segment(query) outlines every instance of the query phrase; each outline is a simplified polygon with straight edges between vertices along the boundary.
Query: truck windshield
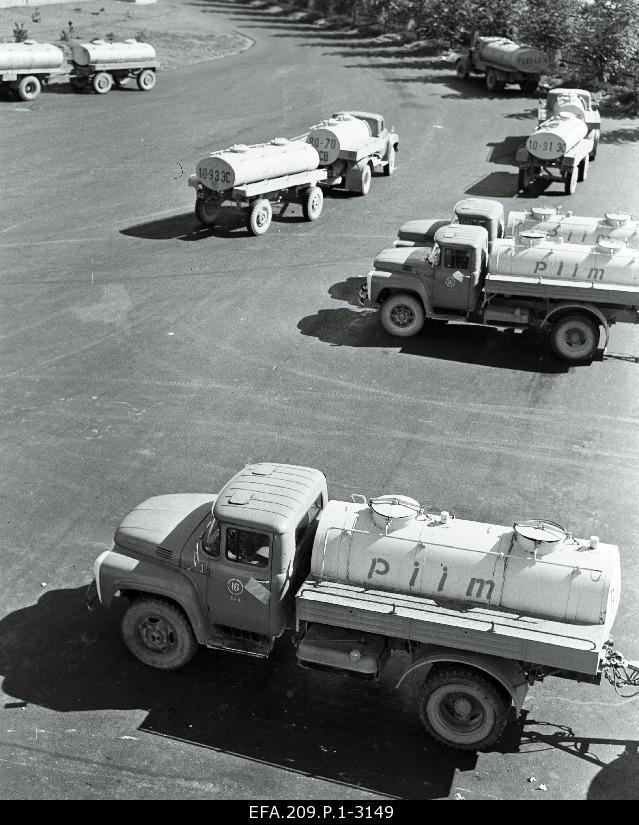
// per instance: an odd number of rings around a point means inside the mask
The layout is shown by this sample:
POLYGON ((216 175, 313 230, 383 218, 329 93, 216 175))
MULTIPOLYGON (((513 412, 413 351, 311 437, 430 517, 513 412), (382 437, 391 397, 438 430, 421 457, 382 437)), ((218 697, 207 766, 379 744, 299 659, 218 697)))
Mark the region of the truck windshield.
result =
POLYGON ((218 557, 220 553, 220 529, 219 524, 215 518, 214 518, 207 527, 201 537, 200 544, 203 550, 209 555, 214 557, 218 557))

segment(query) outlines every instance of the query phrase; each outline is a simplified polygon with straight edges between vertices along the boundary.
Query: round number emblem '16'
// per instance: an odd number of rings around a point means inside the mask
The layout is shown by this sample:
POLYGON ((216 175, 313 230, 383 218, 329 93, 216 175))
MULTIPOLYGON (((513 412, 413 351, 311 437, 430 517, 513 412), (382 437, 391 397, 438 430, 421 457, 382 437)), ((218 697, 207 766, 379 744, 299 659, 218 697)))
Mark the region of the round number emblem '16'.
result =
POLYGON ((453 276, 451 275, 452 276, 448 276, 445 282, 447 287, 449 288, 453 288, 454 287, 456 282, 453 276))
POLYGON ((236 578, 228 580, 227 587, 229 591, 232 595, 238 595, 242 593, 244 589, 242 582, 236 578))

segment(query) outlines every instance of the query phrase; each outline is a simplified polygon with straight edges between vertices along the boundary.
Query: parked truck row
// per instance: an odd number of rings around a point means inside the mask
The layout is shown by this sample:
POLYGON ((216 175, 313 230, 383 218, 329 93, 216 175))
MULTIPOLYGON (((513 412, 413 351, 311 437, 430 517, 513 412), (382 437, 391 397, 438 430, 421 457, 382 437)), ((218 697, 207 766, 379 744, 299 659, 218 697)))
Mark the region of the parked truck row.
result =
POLYGON ((594 536, 582 540, 552 520, 516 520, 511 527, 456 518, 448 511, 431 512, 412 497, 401 495, 353 496, 351 501, 329 500, 325 474, 310 467, 276 463, 247 464, 217 494, 166 495, 149 498, 125 516, 115 533, 113 548, 98 556, 88 601, 108 608, 118 596, 128 602, 120 627, 128 650, 147 666, 172 671, 188 663, 200 646, 267 658, 284 632, 291 631, 298 665, 368 679, 378 678, 390 658, 404 660, 398 686, 413 677, 422 681, 417 712, 427 733, 445 745, 464 750, 487 748, 500 737, 512 705, 519 713, 530 685, 551 676, 599 685, 603 674, 616 686, 639 685, 639 665, 625 661, 608 640, 621 595, 619 548, 594 536))
POLYGON ((99 39, 95 39, 89 43, 76 43, 71 48, 72 55, 69 64, 65 65, 65 56, 61 49, 51 44, 29 40, 19 43, 0 43, 0 84, 12 90, 19 99, 26 101, 33 100, 39 95, 43 85, 48 84, 51 79, 68 79, 74 89, 80 91, 90 86, 96 94, 106 94, 114 85, 121 87, 130 79, 134 78, 140 91, 148 91, 155 87, 158 64, 155 50, 152 45, 132 39, 121 42, 109 42, 99 39))

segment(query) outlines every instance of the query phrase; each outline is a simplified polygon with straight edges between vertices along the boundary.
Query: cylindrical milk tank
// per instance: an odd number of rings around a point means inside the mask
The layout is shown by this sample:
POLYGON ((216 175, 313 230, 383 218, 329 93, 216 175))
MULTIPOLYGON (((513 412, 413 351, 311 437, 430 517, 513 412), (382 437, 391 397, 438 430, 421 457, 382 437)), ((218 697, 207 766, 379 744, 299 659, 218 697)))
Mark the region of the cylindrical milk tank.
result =
POLYGON ((526 146, 530 153, 541 160, 554 160, 560 158, 570 149, 586 136, 588 129, 584 121, 572 114, 563 112, 543 122, 527 139, 526 146))
POLYGON ((60 68, 64 60, 64 54, 60 49, 51 44, 32 41, 28 41, 20 43, 0 43, 0 70, 44 70, 60 68))
POLYGON ((306 140, 318 151, 321 165, 329 165, 337 161, 342 151, 352 151, 371 140, 371 131, 369 125, 364 121, 353 116, 343 115, 336 118, 332 118, 312 127, 306 140))
POLYGON ((240 144, 218 153, 213 153, 200 161, 197 166, 197 175, 204 186, 215 191, 224 191, 228 189, 250 183, 313 170, 318 167, 319 160, 317 151, 310 145, 302 141, 289 141, 283 138, 278 138, 268 144, 249 146, 240 144))
POLYGON ((548 111, 553 115, 557 115, 564 112, 574 115, 584 121, 586 117, 586 110, 582 100, 574 91, 567 91, 562 94, 555 95, 552 100, 552 106, 548 111))
POLYGON ((523 524, 511 528, 500 526, 414 513, 380 521, 370 506, 331 500, 321 515, 312 553, 311 574, 319 578, 385 591, 424 596, 445 602, 477 604, 575 624, 611 624, 617 611, 620 588, 619 552, 617 546, 575 539, 555 526, 523 524))
POLYGON ((488 266, 490 274, 529 278, 533 276, 570 281, 580 281, 609 284, 639 286, 639 250, 628 248, 620 242, 603 238, 596 244, 589 246, 572 243, 557 243, 547 239, 526 238, 520 234, 518 240, 511 238, 494 241, 490 253, 488 266))
POLYGON ((155 60, 156 54, 154 47, 150 44, 130 39, 120 42, 109 42, 97 39, 89 43, 74 44, 72 48, 72 58, 74 63, 80 66, 100 64, 111 64, 135 62, 147 62, 155 60))
POLYGON ((484 61, 513 70, 525 73, 532 73, 536 74, 545 71, 548 67, 548 59, 546 55, 537 49, 525 46, 521 46, 506 38, 494 37, 478 37, 477 42, 481 57, 484 61))
POLYGON ((506 237, 518 238, 521 232, 525 232, 530 230, 543 232, 549 240, 560 238, 565 242, 592 246, 604 238, 620 242, 634 249, 639 249, 639 221, 633 220, 630 215, 619 213, 607 213, 603 218, 583 217, 558 213, 553 207, 541 207, 525 211, 511 211, 508 217, 506 232, 506 237))

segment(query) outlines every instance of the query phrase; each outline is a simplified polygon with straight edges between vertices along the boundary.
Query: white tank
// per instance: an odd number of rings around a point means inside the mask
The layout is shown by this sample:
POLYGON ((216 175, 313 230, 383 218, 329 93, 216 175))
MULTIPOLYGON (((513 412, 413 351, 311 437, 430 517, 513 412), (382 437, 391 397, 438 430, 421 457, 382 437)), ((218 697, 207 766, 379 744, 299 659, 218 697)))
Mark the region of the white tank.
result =
POLYGON ((584 120, 568 112, 562 112, 540 124, 537 128, 527 139, 526 146, 530 153, 541 160, 552 160, 560 158, 570 149, 586 136, 588 128, 584 120))
POLYGON ((76 44, 72 46, 72 59, 74 63, 80 66, 100 64, 107 64, 146 62, 153 61, 156 56, 155 48, 147 43, 137 41, 133 39, 128 39, 122 42, 109 42, 95 38, 91 43, 76 44))
POLYGON ((555 207, 534 207, 527 211, 513 211, 509 214, 506 229, 506 237, 519 238, 521 232, 536 231, 544 233, 549 240, 560 238, 566 242, 578 244, 594 245, 603 239, 615 240, 635 249, 639 249, 639 221, 632 219, 629 214, 608 212, 603 218, 575 216, 570 213, 560 214, 555 207))
POLYGON ((453 605, 476 604, 569 623, 595 625, 613 622, 617 610, 620 591, 619 549, 614 545, 604 544, 595 536, 588 540, 576 539, 553 522, 521 522, 509 527, 456 519, 444 512, 436 516, 424 513, 417 502, 404 496, 381 496, 364 505, 331 500, 321 515, 312 553, 311 573, 318 578, 358 585, 368 589, 420 595, 453 605))
POLYGON ((546 239, 541 232, 531 231, 519 234, 518 239, 510 238, 494 241, 489 256, 488 268, 491 275, 504 275, 525 277, 538 276, 547 279, 593 282, 608 284, 639 286, 639 250, 629 248, 620 242, 603 238, 596 244, 589 246, 571 243, 560 243, 546 239))
POLYGON ((64 58, 64 54, 60 49, 51 44, 29 40, 21 43, 0 43, 0 71, 9 70, 44 70, 61 68, 64 58))
POLYGON ((563 112, 569 113, 583 120, 586 120, 586 107, 580 95, 577 90, 554 90, 559 93, 553 95, 550 102, 551 106, 547 108, 548 114, 553 115, 557 115, 563 112))
POLYGON ((371 139, 371 131, 369 125, 364 121, 351 115, 341 115, 324 121, 319 124, 311 127, 307 140, 319 153, 321 166, 330 165, 336 162, 343 151, 354 151, 371 139))
POLYGON ((277 138, 269 143, 250 146, 239 144, 223 151, 212 153, 197 164, 197 175, 204 186, 215 191, 222 191, 246 184, 317 169, 319 162, 318 152, 310 145, 300 140, 290 141, 284 138, 277 138))
POLYGON ((536 74, 545 71, 548 67, 548 58, 544 53, 535 48, 519 45, 504 37, 478 37, 475 44, 483 60, 506 68, 525 73, 532 73, 536 74))

